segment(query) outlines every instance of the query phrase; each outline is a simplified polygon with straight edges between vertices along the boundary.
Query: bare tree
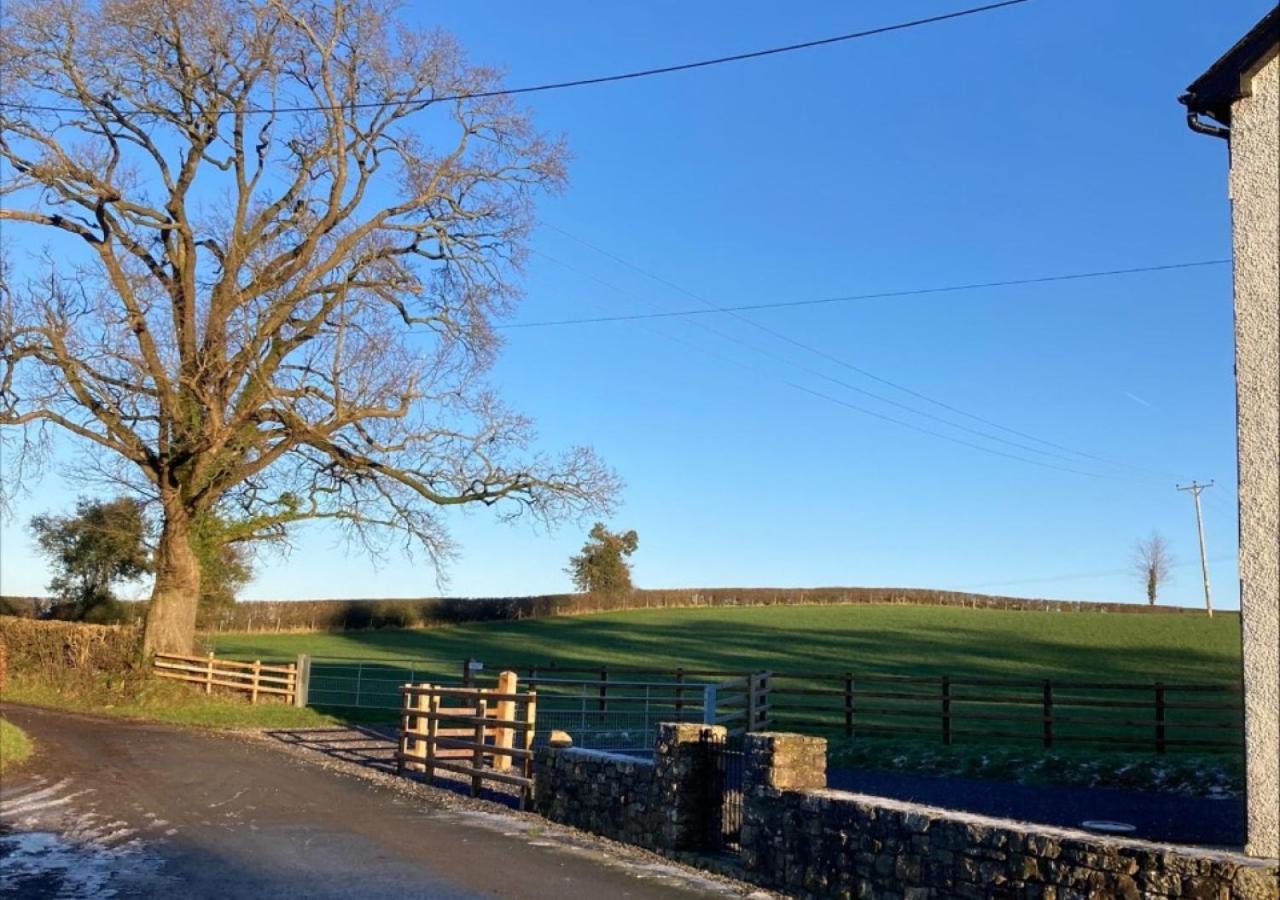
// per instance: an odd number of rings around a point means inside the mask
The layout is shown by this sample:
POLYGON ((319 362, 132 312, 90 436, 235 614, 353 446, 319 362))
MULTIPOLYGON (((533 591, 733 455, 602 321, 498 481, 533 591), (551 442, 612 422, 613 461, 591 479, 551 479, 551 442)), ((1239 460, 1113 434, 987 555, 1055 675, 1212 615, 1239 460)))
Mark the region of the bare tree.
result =
POLYGON ((1149 538, 1137 541, 1134 546, 1132 561, 1135 573, 1143 583, 1149 604, 1155 605, 1159 588, 1167 582, 1175 559, 1170 553, 1167 541, 1157 532, 1153 531, 1149 538))
POLYGON ((46 245, 16 261, 10 244, 0 282, 0 414, 13 478, 39 472, 52 428, 61 428, 91 450, 86 465, 101 476, 142 489, 158 504, 161 526, 145 649, 185 652, 193 638, 199 580, 191 523, 215 508, 257 535, 277 536, 300 519, 333 520, 375 554, 395 532, 438 562, 451 551, 441 508, 478 503, 552 519, 607 507, 617 480, 585 447, 552 458, 532 449, 531 423, 504 408, 482 379, 498 348, 490 320, 509 311, 536 195, 563 183, 564 146, 540 135, 510 99, 499 94, 496 73, 468 65, 450 36, 404 26, 384 0, 9 0, 0 34, 0 220, 7 238, 45 235, 46 245))

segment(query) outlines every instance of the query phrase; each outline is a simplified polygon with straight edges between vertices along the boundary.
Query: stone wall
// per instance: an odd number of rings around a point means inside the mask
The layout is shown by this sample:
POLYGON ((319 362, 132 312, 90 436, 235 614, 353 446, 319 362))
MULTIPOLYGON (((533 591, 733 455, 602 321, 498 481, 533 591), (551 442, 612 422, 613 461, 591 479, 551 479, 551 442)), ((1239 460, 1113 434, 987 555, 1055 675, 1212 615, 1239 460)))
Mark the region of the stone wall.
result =
MULTIPOLYGON (((740 877, 796 896, 910 900, 1280 900, 1280 864, 1233 853, 1108 838, 1081 831, 1031 825, 826 789, 826 741, 796 734, 758 733, 745 735, 740 877)), ((549 819, 690 860, 702 848, 717 809, 707 790, 707 763, 700 737, 707 731, 722 737, 724 729, 687 724, 660 724, 653 762, 597 751, 546 747, 537 756, 535 808, 549 819)))
POLYGON ((653 761, 599 751, 571 748, 544 747, 537 753, 534 809, 548 819, 650 849, 675 851, 697 849, 708 827, 705 797, 706 760, 700 744, 704 734, 724 737, 724 728, 693 723, 661 723, 658 728, 653 761))
POLYGON ((749 879, 805 897, 846 897, 873 900, 944 900, 950 898, 1077 900, 1277 900, 1280 896, 1280 872, 1275 864, 1240 855, 1105 838, 1087 833, 1028 825, 825 789, 825 742, 818 738, 781 734, 748 734, 741 858, 749 879))

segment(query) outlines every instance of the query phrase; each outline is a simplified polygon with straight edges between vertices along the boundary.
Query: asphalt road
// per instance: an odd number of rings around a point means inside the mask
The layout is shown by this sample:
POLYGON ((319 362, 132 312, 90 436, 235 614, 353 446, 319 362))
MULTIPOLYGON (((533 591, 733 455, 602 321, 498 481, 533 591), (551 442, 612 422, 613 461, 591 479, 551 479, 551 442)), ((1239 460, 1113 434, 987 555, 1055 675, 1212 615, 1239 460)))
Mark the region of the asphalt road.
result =
POLYGON ((685 898, 738 892, 683 869, 641 858, 620 858, 517 817, 446 809, 423 798, 323 767, 246 739, 7 705, 2 713, 33 736, 38 755, 0 783, 0 896, 27 898, 191 897, 430 898, 685 898))

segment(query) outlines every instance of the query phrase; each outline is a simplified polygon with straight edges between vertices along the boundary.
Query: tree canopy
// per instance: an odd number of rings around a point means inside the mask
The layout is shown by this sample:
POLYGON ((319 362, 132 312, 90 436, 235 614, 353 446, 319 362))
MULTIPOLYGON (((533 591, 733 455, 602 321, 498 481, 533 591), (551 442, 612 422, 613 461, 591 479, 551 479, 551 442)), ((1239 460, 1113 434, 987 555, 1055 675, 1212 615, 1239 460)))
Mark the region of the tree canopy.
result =
POLYGON ((451 36, 407 27, 384 0, 237 2, 233 0, 9 0, 0 35, 0 194, 5 243, 0 265, 0 411, 11 477, 32 477, 48 454, 50 429, 60 429, 89 451, 84 469, 156 502, 161 522, 145 645, 148 650, 187 651, 193 637, 200 573, 194 542, 195 523, 210 512, 244 525, 240 538, 279 537, 296 521, 337 522, 358 545, 377 554, 395 533, 438 563, 452 552, 442 509, 475 504, 552 521, 607 506, 619 484, 586 446, 555 455, 536 450, 531 422, 503 405, 484 379, 499 347, 491 322, 511 310, 536 197, 565 183, 564 145, 541 134, 500 88, 495 71, 468 64, 451 36))
POLYGON ((119 618, 118 603, 112 588, 118 583, 138 580, 151 571, 151 555, 146 543, 146 525, 141 502, 127 498, 97 501, 81 498, 73 515, 38 515, 29 523, 38 548, 49 561, 55 574, 47 586, 56 601, 52 612, 56 617, 92 621, 110 621, 119 618))
POLYGON ((593 527, 580 553, 571 558, 568 571, 577 589, 605 596, 615 596, 626 593, 632 589, 630 566, 626 559, 638 549, 638 536, 635 530, 624 532, 610 532, 602 522, 596 522, 593 527))

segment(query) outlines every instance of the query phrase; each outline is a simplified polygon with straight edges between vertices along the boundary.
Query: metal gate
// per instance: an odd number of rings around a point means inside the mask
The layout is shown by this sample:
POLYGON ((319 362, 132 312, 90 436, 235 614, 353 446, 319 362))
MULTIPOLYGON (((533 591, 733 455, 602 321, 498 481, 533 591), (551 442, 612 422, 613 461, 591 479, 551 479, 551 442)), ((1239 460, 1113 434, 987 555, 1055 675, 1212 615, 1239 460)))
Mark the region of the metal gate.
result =
POLYGON ((708 812, 705 842, 706 850, 736 852, 740 849, 740 837, 743 813, 743 774, 745 766, 745 756, 742 736, 719 737, 704 732, 701 742, 705 763, 706 808, 708 812))

